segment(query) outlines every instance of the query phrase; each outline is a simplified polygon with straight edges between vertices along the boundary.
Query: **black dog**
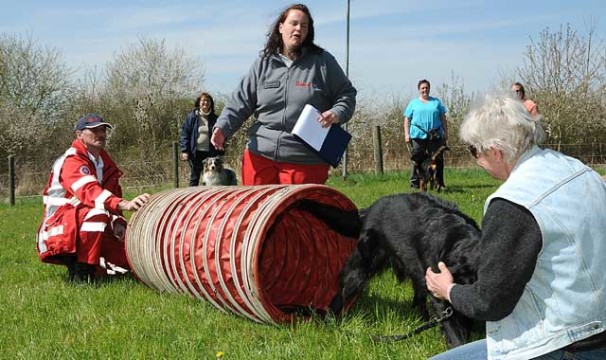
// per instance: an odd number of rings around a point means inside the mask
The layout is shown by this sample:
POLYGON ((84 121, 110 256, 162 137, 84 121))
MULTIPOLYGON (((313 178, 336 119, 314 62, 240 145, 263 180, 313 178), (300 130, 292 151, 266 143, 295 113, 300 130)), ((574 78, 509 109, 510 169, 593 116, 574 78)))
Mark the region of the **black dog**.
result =
POLYGON ((442 155, 445 151, 450 149, 445 145, 441 145, 431 154, 420 160, 420 156, 416 156, 410 157, 413 163, 416 176, 419 181, 419 189, 426 192, 428 188, 432 190, 437 189, 439 193, 441 189, 436 178, 437 162, 438 157, 442 155))
MULTIPOLYGON (((340 314, 344 306, 362 290, 371 278, 383 270, 392 268, 400 281, 410 278, 414 289, 413 307, 417 308, 424 319, 429 320, 429 314, 426 304, 429 293, 426 287, 425 276, 426 269, 430 267, 437 272, 437 263, 442 260, 452 273, 456 284, 472 284, 477 278, 478 248, 481 232, 474 220, 464 214, 453 204, 421 192, 409 194, 401 194, 383 197, 362 213, 362 226, 357 248, 348 260, 340 275, 340 291, 331 302, 330 309, 336 315, 340 314)), ((466 343, 473 327, 473 321, 454 310, 453 315, 441 324, 449 347, 455 347, 466 343)), ((448 306, 448 302, 430 296, 435 314, 441 314, 448 306)))

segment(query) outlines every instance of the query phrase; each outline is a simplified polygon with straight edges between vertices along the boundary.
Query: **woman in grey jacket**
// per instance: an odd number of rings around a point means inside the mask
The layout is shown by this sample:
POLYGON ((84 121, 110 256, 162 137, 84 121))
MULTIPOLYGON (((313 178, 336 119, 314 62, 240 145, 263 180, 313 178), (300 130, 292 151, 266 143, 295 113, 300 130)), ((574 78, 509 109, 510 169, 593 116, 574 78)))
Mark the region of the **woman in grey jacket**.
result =
POLYGON ((346 123, 354 113, 356 91, 332 55, 315 44, 313 21, 308 8, 301 4, 294 4, 284 10, 274 23, 269 33, 265 47, 224 108, 214 128, 211 141, 218 150, 222 149, 226 140, 230 138, 250 116, 254 116, 255 121, 248 130, 248 141, 242 164, 242 185, 323 183, 327 180, 329 165, 291 133, 300 113, 307 103, 320 110, 321 116, 318 120, 323 127, 346 123))

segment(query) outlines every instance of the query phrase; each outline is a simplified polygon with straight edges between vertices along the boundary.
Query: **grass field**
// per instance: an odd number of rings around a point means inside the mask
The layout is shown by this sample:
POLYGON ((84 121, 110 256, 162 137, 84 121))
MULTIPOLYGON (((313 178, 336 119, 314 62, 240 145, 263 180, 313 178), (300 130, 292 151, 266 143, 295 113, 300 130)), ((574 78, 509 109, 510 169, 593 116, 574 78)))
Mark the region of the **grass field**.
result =
MULTIPOLYGON (((342 319, 312 320, 292 325, 277 326, 257 324, 245 319, 219 311, 209 304, 184 295, 160 294, 131 278, 95 286, 70 284, 65 281, 65 268, 40 263, 35 249, 35 236, 42 210, 40 198, 19 200, 16 206, 0 205, 0 350, 0 359, 215 359, 215 354, 222 350, 224 359, 423 359, 446 349, 438 328, 432 329, 405 341, 389 344, 375 344, 370 339, 371 335, 402 334, 421 324, 421 320, 410 308, 412 293, 408 284, 398 284, 390 272, 375 279, 350 312, 342 319)), ((480 222, 484 199, 499 185, 480 170, 474 169, 447 169, 445 176, 449 190, 438 195, 459 205, 460 209, 480 222)), ((384 195, 410 191, 407 173, 391 173, 380 176, 351 174, 346 181, 332 177, 328 184, 351 198, 361 209, 384 195)))

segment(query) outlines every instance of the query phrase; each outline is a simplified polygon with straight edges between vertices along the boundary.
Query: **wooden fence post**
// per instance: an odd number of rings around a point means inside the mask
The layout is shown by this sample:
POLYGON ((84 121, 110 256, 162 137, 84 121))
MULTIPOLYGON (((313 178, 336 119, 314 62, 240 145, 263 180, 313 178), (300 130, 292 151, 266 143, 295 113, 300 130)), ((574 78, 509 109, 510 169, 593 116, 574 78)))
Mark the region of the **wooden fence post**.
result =
POLYGON ((383 168, 383 157, 382 153, 381 134, 380 126, 374 126, 373 133, 374 154, 375 170, 375 174, 383 174, 384 169, 383 168))
POLYGON ((179 173, 180 175, 179 168, 179 145, 175 140, 173 143, 173 160, 174 180, 174 186, 175 188, 179 188, 179 173))
POLYGON ((9 187, 9 204, 12 206, 16 205, 15 204, 15 190, 16 186, 15 181, 15 164, 14 155, 9 155, 8 159, 9 187))

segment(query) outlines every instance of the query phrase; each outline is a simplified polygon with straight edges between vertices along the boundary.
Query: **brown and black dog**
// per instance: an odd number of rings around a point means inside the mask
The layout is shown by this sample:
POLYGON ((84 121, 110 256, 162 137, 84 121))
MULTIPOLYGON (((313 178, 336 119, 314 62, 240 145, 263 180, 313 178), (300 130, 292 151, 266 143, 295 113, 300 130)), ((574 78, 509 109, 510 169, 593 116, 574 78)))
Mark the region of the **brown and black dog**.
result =
POLYGON ((437 166, 437 159, 445 151, 450 149, 447 145, 442 145, 436 149, 432 155, 420 162, 413 158, 414 170, 419 180, 419 189, 422 191, 427 191, 429 186, 429 189, 433 190, 437 189, 438 192, 442 191, 440 187, 436 178, 437 166))

